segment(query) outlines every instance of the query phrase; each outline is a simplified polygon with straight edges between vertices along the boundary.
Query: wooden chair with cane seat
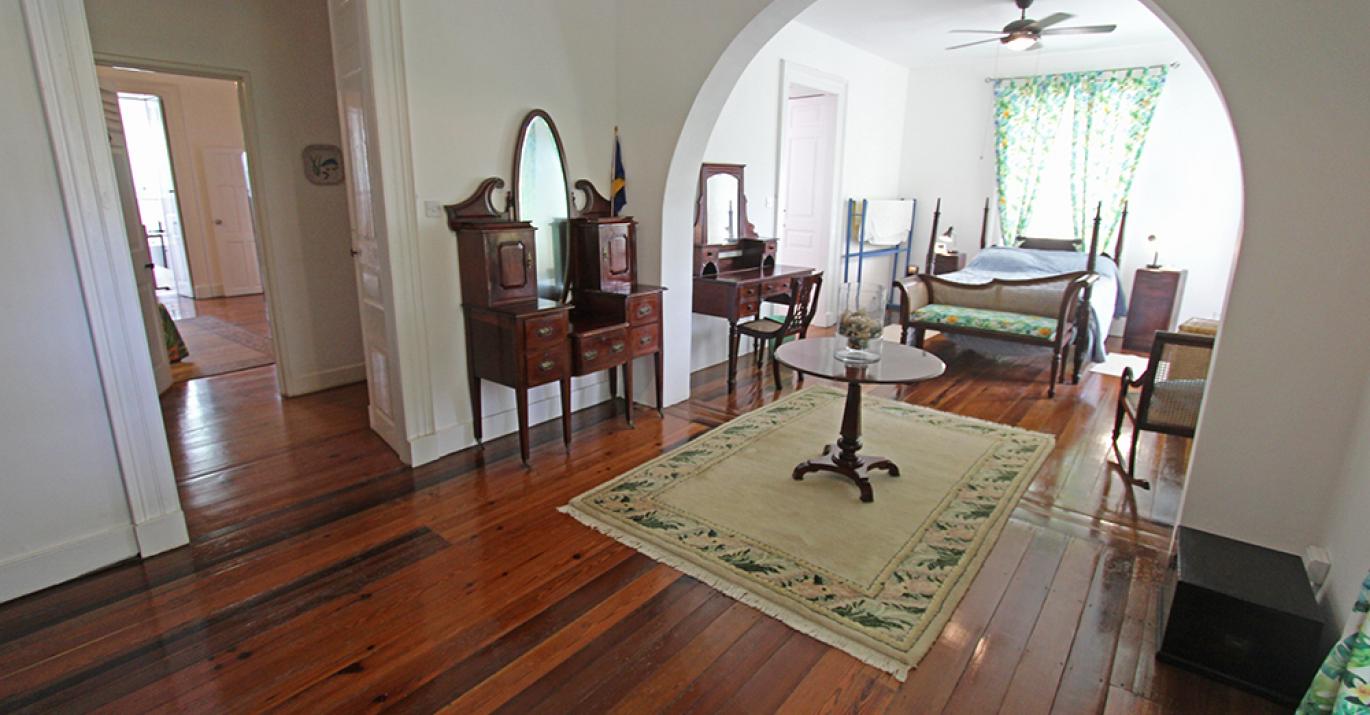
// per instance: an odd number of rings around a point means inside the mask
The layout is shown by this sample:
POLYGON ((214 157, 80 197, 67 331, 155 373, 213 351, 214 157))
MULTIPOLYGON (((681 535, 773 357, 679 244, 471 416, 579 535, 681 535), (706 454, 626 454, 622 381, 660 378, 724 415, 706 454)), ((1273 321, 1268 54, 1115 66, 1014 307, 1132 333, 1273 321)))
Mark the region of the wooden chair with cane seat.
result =
MULTIPOLYGON (((788 309, 783 320, 778 322, 772 318, 755 319, 738 324, 731 337, 734 342, 730 353, 735 355, 737 351, 736 343, 742 335, 753 338, 764 348, 768 343, 776 389, 781 387, 780 365, 775 359, 775 351, 785 338, 792 336, 805 337, 816 312, 822 283, 822 272, 790 278, 788 309)), ((758 353, 758 364, 761 357, 758 353)))
POLYGON ((1190 438, 1194 436, 1214 343, 1214 336, 1179 332, 1157 331, 1147 367, 1141 376, 1135 376, 1130 366, 1123 371, 1112 439, 1118 463, 1125 470, 1125 481, 1130 485, 1150 489, 1150 482, 1135 478, 1137 445, 1140 432, 1144 430, 1190 438), (1133 424, 1129 456, 1124 460, 1117 442, 1126 416, 1133 424))

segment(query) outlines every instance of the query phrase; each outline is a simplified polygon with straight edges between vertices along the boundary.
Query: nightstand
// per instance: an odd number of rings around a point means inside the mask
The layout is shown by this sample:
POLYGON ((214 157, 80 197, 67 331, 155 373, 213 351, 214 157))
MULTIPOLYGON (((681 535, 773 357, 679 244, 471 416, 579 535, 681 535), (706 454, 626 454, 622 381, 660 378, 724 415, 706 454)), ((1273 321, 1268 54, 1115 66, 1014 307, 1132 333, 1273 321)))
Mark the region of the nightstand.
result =
POLYGON ((953 253, 934 253, 933 269, 932 274, 937 275, 954 272, 964 269, 967 261, 967 254, 960 252, 953 253))
POLYGON ((1122 344, 1124 351, 1150 352, 1156 331, 1174 331, 1177 322, 1178 308, 1187 274, 1185 269, 1160 268, 1139 268, 1135 275, 1122 344))

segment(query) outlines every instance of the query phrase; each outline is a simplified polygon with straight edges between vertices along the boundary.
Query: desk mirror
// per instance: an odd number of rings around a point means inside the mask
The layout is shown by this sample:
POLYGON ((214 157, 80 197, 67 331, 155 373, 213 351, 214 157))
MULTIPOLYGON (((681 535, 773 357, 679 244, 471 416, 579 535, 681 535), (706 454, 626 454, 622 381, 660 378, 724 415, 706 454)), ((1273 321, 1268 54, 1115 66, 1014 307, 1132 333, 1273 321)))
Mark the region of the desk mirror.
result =
POLYGON ((516 219, 529 222, 535 227, 538 297, 559 301, 566 299, 568 260, 568 221, 572 214, 572 203, 564 150, 558 131, 550 116, 544 110, 534 110, 525 117, 519 130, 513 165, 512 208, 516 219))
POLYGON ((734 244, 739 238, 752 237, 754 232, 747 218, 742 165, 706 163, 702 164, 696 210, 696 242, 702 244, 734 244))

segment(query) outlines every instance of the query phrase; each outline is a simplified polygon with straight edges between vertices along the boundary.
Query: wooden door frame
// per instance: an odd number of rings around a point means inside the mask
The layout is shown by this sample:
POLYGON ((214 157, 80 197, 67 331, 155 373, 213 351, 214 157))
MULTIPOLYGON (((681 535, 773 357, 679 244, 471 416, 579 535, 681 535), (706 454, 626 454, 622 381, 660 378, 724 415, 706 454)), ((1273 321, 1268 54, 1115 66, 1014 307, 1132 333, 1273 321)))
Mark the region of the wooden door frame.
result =
POLYGON ((57 172, 115 448, 140 555, 150 556, 188 543, 188 534, 176 486, 143 321, 104 118, 83 0, 20 0, 50 137, 57 172))
MULTIPOLYGON (((786 147, 789 140, 788 122, 790 117, 789 89, 794 83, 809 87, 837 97, 833 126, 832 185, 829 194, 830 209, 828 255, 823 269, 830 278, 837 275, 839 250, 838 241, 845 218, 840 210, 843 169, 848 91, 847 79, 786 59, 781 62, 776 181, 776 195, 774 225, 777 237, 783 239, 782 216, 788 201, 787 190, 788 167, 786 147)), ((837 283, 828 282, 835 289, 829 292, 829 298, 836 294, 837 283)))

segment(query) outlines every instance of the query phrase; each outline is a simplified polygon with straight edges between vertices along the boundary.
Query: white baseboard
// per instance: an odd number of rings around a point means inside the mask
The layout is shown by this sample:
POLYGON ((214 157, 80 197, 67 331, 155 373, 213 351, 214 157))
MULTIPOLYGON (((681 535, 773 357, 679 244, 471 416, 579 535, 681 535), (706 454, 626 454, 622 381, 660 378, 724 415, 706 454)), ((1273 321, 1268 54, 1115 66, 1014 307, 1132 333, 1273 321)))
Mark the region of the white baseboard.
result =
POLYGON ((24 554, 0 562, 0 602, 4 602, 66 581, 117 562, 138 555, 139 549, 135 531, 131 525, 120 525, 33 552, 24 554))
POLYGON ((192 286, 195 295, 195 299, 200 299, 222 297, 224 292, 222 284, 196 284, 192 286))
POLYGON ((366 380, 365 365, 359 362, 355 364, 292 376, 285 390, 285 395, 293 397, 366 380))
POLYGON ((145 558, 182 546, 190 542, 183 512, 178 509, 174 512, 166 513, 134 525, 135 536, 141 556, 145 558))
MULTIPOLYGON (((421 465, 476 444, 473 426, 469 423, 461 423, 442 428, 431 434, 410 438, 411 463, 415 466, 421 465)), ((517 413, 515 408, 484 416, 483 440, 487 441, 517 431, 517 413)), ((573 411, 597 404, 609 399, 608 381, 600 381, 574 387, 571 396, 573 411)), ((536 425, 561 416, 559 392, 529 404, 529 425, 536 425)))

